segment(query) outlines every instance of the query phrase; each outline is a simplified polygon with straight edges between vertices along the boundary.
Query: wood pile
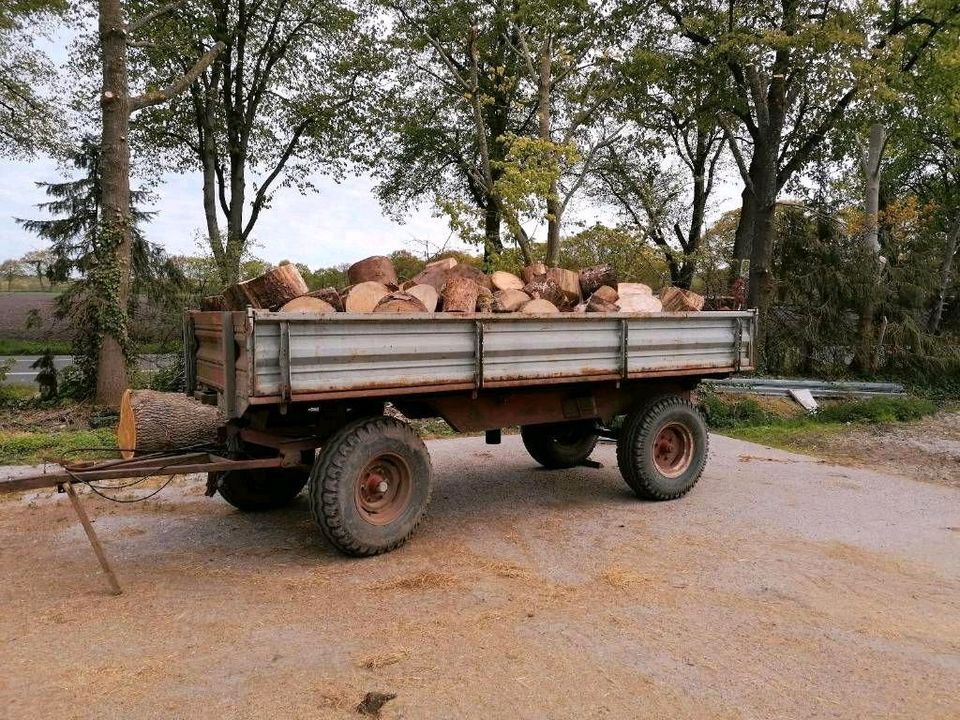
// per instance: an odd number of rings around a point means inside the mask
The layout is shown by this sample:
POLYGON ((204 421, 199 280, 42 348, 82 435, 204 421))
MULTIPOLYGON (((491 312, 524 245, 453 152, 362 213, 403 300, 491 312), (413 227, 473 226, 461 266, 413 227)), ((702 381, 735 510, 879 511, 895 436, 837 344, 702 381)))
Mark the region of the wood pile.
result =
POLYGON ((228 287, 221 296, 202 298, 201 310, 243 310, 249 307, 285 312, 333 313, 338 312, 362 313, 487 312, 500 313, 553 314, 561 312, 612 313, 617 312, 693 312, 703 310, 704 298, 696 293, 676 287, 666 287, 656 296, 651 287, 642 283, 620 283, 613 267, 600 265, 577 271, 535 263, 522 269, 519 276, 502 270, 487 274, 476 267, 448 257, 429 263, 411 279, 401 282, 390 259, 385 256, 372 256, 351 265, 347 272, 350 284, 344 289, 326 288, 310 292, 295 265, 287 264, 273 269, 256 278, 228 287))

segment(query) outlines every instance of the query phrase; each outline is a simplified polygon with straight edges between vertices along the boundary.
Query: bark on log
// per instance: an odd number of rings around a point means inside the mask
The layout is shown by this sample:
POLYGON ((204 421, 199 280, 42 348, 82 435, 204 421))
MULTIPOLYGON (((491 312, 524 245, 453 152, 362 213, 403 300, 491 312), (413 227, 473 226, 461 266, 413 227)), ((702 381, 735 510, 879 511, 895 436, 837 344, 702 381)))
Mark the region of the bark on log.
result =
POLYGON ((547 267, 541 262, 536 262, 522 269, 521 273, 521 277, 525 284, 528 284, 533 281, 542 277, 547 271, 547 267))
POLYGON ((414 285, 408 288, 406 292, 420 300, 423 304, 428 312, 435 312, 439 301, 439 294, 435 288, 428 284, 422 284, 420 285, 414 285))
POLYGON ((506 290, 522 290, 525 283, 518 277, 511 273, 503 271, 497 271, 491 274, 491 282, 494 289, 499 291, 506 290))
POLYGON ((599 265, 593 267, 582 269, 579 273, 579 279, 582 296, 586 298, 593 294, 596 290, 602 286, 606 286, 615 287, 618 282, 617 272, 609 265, 599 265))
POLYGON ((322 299, 308 295, 304 295, 289 302, 282 306, 278 311, 287 313, 298 312, 323 313, 335 313, 336 309, 330 304, 322 299))
POLYGON ((381 283, 370 281, 353 285, 347 292, 344 298, 344 307, 347 312, 372 312, 383 297, 390 294, 389 289, 381 283))
POLYGON ((516 290, 508 289, 494 292, 494 300, 493 311, 499 313, 505 313, 514 312, 518 310, 532 298, 521 290, 516 290))
POLYGON ((276 310, 294 298, 307 294, 309 290, 295 264, 285 264, 272 269, 257 277, 229 287, 223 293, 228 310, 244 310, 248 306, 265 309, 276 310))
POLYGON ((200 402, 180 393, 167 393, 148 390, 133 390, 127 389, 121 399, 117 438, 122 457, 129 458, 137 454, 186 448, 198 445, 213 444, 218 441, 218 430, 223 420, 217 408, 200 402))
POLYGON ((386 285, 398 286, 398 279, 392 261, 386 256, 371 256, 355 263, 349 267, 347 273, 349 282, 354 285, 366 282, 376 282, 386 285))
POLYGON ((492 312, 494 301, 493 293, 485 287, 481 286, 478 289, 478 294, 476 304, 476 310, 479 312, 492 312))
POLYGON ((523 291, 533 299, 543 299, 558 307, 564 303, 565 295, 558 285, 553 281, 544 277, 543 279, 533 281, 524 286, 523 291))
POLYGON ((420 273, 413 278, 410 282, 416 285, 430 285, 439 293, 441 292, 448 276, 449 268, 438 265, 426 268, 420 273))
POLYGON ((426 263, 425 268, 439 268, 443 270, 450 270, 459 263, 455 258, 448 257, 426 263))
POLYGON ((479 285, 471 279, 455 275, 449 278, 442 292, 444 312, 471 312, 475 311, 479 290, 479 285))
POLYGON ((200 301, 200 311, 222 311, 225 307, 225 301, 223 295, 210 296, 202 297, 200 301))
POLYGON ((581 301, 580 279, 577 273, 566 269, 553 267, 548 269, 546 277, 556 283, 562 292, 564 297, 563 303, 557 305, 560 307, 572 307, 581 301))
POLYGON ((648 285, 641 283, 619 283, 616 287, 619 296, 640 294, 653 295, 652 290, 648 285))
POLYGON ((519 311, 524 314, 558 314, 560 311, 558 307, 549 301, 542 299, 533 299, 524 305, 519 311))
POLYGON ((663 308, 660 300, 651 295, 643 294, 631 294, 629 295, 621 295, 617 303, 622 312, 660 312, 663 308))
POLYGON ((664 310, 671 312, 693 312, 702 310, 704 303, 704 297, 691 291, 676 287, 671 286, 663 289, 660 294, 660 298, 664 310))
POLYGON ((599 287, 592 293, 591 298, 595 297, 609 303, 616 303, 619 298, 617 291, 613 287, 604 285, 599 287))
POLYGON ((328 287, 309 292, 308 295, 323 300, 332 306, 337 312, 343 312, 344 309, 340 295, 336 289, 332 287, 328 287))
POLYGON ((616 312, 620 309, 617 304, 608 302, 594 295, 592 295, 586 305, 586 312, 599 312, 603 313, 610 312, 616 312))
POLYGON ((490 278, 480 269, 470 265, 462 264, 459 264, 449 269, 447 276, 448 280, 453 277, 461 277, 469 279, 475 282, 478 286, 485 287, 492 291, 493 287, 490 278))
POLYGON ((382 298, 374 310, 375 313, 420 313, 427 312, 425 305, 414 295, 400 291, 397 291, 382 298))

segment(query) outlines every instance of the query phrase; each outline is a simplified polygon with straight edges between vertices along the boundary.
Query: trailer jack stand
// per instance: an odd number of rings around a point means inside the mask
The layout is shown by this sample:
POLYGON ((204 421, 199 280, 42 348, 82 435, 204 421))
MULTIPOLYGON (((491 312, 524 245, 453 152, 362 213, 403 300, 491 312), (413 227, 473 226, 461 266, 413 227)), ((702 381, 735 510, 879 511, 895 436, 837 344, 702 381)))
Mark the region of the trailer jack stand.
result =
POLYGON ((114 573, 106 557, 105 553, 79 497, 70 481, 66 480, 60 485, 66 492, 94 551, 107 580, 112 595, 122 595, 122 590, 114 573))

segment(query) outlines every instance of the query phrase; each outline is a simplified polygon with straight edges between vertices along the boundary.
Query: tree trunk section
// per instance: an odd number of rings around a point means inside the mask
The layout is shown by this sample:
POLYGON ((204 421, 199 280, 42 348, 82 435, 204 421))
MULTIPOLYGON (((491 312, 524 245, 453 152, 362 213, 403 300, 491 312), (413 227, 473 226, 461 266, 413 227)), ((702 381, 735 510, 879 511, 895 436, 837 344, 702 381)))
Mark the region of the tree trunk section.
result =
POLYGON ((292 300, 309 293, 309 289, 296 266, 290 263, 273 269, 257 277, 230 287, 224 291, 225 300, 231 310, 243 310, 248 307, 276 310, 292 300))
POLYGON ((928 325, 929 330, 933 335, 938 333, 942 319, 946 295, 950 285, 954 260, 960 240, 960 219, 954 221, 948 236, 941 267, 937 298, 928 325))
POLYGON ((223 420, 217 408, 200 402, 180 393, 166 393, 149 390, 126 390, 122 395, 117 433, 117 441, 123 457, 128 458, 138 454, 184 449, 202 445, 211 445, 218 443, 218 432, 223 420))
POLYGON ((304 295, 288 302, 279 308, 279 312, 290 313, 298 312, 305 313, 320 313, 324 314, 336 312, 335 308, 330 304, 319 298, 308 295, 304 295))
POLYGON ((442 292, 444 312, 458 312, 463 313, 475 311, 480 286, 470 278, 456 275, 449 278, 442 292))
POLYGON ((389 286, 398 286, 398 280, 394 266, 391 260, 385 256, 372 256, 357 262, 349 267, 347 273, 350 284, 357 284, 365 282, 377 282, 389 286))
POLYGON ((601 265, 582 269, 579 273, 579 281, 582 297, 587 298, 602 286, 616 287, 618 280, 617 272, 609 265, 601 265))
POLYGON ((343 299, 344 308, 346 312, 357 312, 364 313, 373 311, 384 297, 390 294, 390 290, 381 283, 371 281, 361 283, 353 286, 348 290, 343 299))

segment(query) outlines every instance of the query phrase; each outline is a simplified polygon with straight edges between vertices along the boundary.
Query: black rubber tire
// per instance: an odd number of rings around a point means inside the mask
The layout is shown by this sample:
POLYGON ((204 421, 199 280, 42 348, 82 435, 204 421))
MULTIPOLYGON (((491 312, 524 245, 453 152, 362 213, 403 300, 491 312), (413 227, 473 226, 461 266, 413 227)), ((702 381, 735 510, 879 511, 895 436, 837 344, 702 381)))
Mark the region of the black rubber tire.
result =
POLYGON ((290 468, 272 468, 253 470, 241 470, 216 473, 215 481, 217 490, 223 499, 241 511, 250 512, 258 512, 276 509, 290 504, 299 494, 307 483, 310 474, 302 470, 290 468))
POLYGON ((705 421, 697 407, 687 400, 679 396, 667 396, 653 401, 634 411, 626 417, 617 442, 617 456, 619 469, 625 481, 640 498, 650 500, 669 500, 681 497, 691 490, 699 479, 705 467, 709 449, 709 439, 705 421), (682 473, 675 477, 666 476, 657 465, 654 459, 654 445, 659 432, 669 424, 680 424, 689 432, 692 443, 692 450, 689 464, 682 473))
POLYGON ((308 494, 311 511, 323 535, 340 551, 350 556, 372 556, 392 550, 403 544, 413 533, 421 521, 429 504, 432 490, 432 465, 425 444, 411 427, 395 418, 377 416, 360 419, 349 423, 332 437, 317 458, 310 476, 308 494), (409 494, 405 505, 400 508, 398 517, 384 524, 375 524, 366 518, 357 496, 359 480, 370 464, 385 455, 400 458, 408 469, 409 494))
POLYGON ((595 421, 576 421, 572 422, 521 426, 521 437, 524 445, 531 457, 544 467, 550 469, 562 469, 574 467, 586 460, 593 451, 599 438, 595 421))

